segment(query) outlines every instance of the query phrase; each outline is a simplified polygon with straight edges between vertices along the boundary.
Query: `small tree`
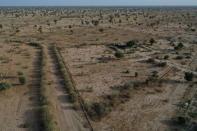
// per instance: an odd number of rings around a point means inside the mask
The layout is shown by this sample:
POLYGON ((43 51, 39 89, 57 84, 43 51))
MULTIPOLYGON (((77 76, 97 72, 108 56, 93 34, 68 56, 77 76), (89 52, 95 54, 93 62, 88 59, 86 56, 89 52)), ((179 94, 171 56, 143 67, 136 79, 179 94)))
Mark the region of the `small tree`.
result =
POLYGON ((137 43, 133 40, 129 41, 125 44, 129 47, 132 47, 137 43))
POLYGON ((0 82, 0 91, 10 88, 12 86, 8 83, 4 82, 0 82))
POLYGON ((19 81, 21 85, 24 85, 26 82, 26 78, 23 76, 19 76, 19 81))
POLYGON ((0 29, 3 29, 3 25, 1 23, 0 25, 0 29))
POLYGON ((43 31, 42 32, 42 27, 41 25, 38 29, 38 30, 41 34, 43 31))
POLYGON ((183 48, 184 46, 181 42, 176 46, 173 48, 176 50, 178 50, 183 48))
POLYGON ((54 23, 57 24, 57 20, 55 18, 54 23))
POLYGON ((149 42, 151 43, 149 44, 152 44, 156 42, 155 39, 151 38, 149 42))
POLYGON ((115 55, 117 58, 121 58, 125 56, 124 55, 122 52, 118 51, 116 53, 115 51, 115 55))
POLYGON ((95 26, 98 26, 99 22, 98 20, 92 20, 92 24, 95 26))
POLYGON ((193 79, 193 75, 194 76, 192 72, 185 72, 185 77, 184 75, 185 80, 190 81, 194 80, 193 79))

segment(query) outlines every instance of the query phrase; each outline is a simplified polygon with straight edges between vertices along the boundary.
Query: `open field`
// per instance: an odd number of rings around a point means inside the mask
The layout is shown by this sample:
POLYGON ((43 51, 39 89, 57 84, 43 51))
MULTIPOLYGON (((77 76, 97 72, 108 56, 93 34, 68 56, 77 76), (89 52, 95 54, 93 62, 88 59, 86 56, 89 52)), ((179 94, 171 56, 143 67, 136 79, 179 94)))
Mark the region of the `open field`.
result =
POLYGON ((83 7, 14 7, 10 8, 1 6, 0 11, 0 104, 0 131, 94 131, 151 131, 182 130, 193 131, 197 130, 197 16, 197 7, 108 7, 97 8, 83 7))

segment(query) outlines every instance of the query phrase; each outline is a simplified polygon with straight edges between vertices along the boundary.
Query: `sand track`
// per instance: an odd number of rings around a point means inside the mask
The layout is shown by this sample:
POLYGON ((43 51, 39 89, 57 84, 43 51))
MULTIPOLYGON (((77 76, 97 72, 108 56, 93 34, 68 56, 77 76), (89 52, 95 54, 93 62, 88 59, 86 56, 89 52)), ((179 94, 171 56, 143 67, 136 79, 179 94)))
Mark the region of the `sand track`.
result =
POLYGON ((50 71, 50 76, 53 82, 52 81, 52 85, 54 88, 54 94, 56 102, 56 107, 58 115, 57 114, 58 124, 61 131, 83 131, 88 130, 83 127, 83 121, 80 116, 73 108, 73 107, 72 103, 69 102, 68 95, 66 91, 66 88, 64 84, 63 79, 61 75, 60 70, 57 65, 57 63, 58 63, 53 51, 49 48, 47 52, 48 64, 50 71))
POLYGON ((0 94, 1 101, 0 104, 0 131, 39 131, 39 127, 38 116, 37 108, 39 107, 38 100, 38 89, 39 89, 37 81, 39 81, 39 79, 37 76, 39 72, 39 70, 37 66, 38 58, 39 60, 38 50, 37 50, 33 59, 31 71, 29 78, 31 78, 28 82, 26 87, 14 87, 11 89, 5 91, 0 94))

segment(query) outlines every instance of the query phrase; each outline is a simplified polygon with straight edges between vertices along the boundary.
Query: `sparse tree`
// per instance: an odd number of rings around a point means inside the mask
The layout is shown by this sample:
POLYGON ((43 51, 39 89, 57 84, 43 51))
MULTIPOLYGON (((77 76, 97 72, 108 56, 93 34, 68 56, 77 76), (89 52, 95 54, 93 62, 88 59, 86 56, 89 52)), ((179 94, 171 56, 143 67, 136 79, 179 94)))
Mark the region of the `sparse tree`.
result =
POLYGON ((38 30, 41 34, 43 31, 42 32, 42 27, 41 25, 38 29, 38 30))
POLYGON ((184 79, 188 81, 192 81, 193 80, 193 76, 194 76, 192 72, 185 72, 185 74, 184 79))

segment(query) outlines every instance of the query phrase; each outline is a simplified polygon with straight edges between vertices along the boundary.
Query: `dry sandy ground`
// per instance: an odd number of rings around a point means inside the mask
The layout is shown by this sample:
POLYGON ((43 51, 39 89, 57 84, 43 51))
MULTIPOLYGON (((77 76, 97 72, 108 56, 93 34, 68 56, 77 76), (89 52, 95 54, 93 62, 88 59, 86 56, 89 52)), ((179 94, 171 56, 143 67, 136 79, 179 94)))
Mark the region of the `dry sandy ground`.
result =
POLYGON ((47 57, 46 57, 48 65, 48 80, 50 80, 50 85, 53 89, 53 92, 51 92, 53 97, 53 103, 55 107, 55 112, 52 112, 56 114, 56 115, 58 130, 63 131, 67 130, 68 131, 86 131, 89 129, 84 128, 84 124, 83 126, 84 121, 79 113, 74 110, 73 105, 73 104, 69 102, 69 100, 68 95, 66 91, 66 87, 63 84, 63 79, 60 75, 60 71, 57 66, 57 61, 56 61, 53 53, 50 48, 49 50, 45 50, 47 53, 47 57))
MULTIPOLYGON (((188 68, 188 64, 193 60, 194 61, 189 68, 194 72, 196 69, 196 50, 197 32, 191 32, 187 26, 192 24, 196 28, 196 10, 183 10, 175 12, 171 10, 161 11, 135 11, 131 12, 123 11, 121 16, 115 19, 115 23, 109 23, 109 15, 116 15, 113 11, 107 11, 103 13, 103 22, 96 27, 92 25, 81 25, 81 20, 90 20, 99 18, 99 12, 94 11, 86 12, 83 15, 79 13, 71 13, 70 17, 66 14, 60 14, 52 16, 40 16, 38 11, 34 17, 30 15, 19 18, 10 15, 5 17, 1 14, 0 21, 4 27, 0 33, 7 37, 11 36, 27 38, 35 38, 37 42, 55 43, 59 46, 64 57, 65 62, 67 63, 75 81, 78 89, 85 100, 100 100, 103 95, 113 92, 110 87, 120 85, 131 80, 144 80, 149 77, 152 71, 158 71, 161 75, 170 67, 156 67, 141 60, 150 57, 161 59, 166 55, 170 56, 167 61, 183 68, 188 68), (138 40, 140 44, 147 46, 151 37, 158 41, 151 46, 149 51, 143 48, 137 48, 133 53, 125 55, 125 58, 118 60, 114 57, 114 51, 105 46, 112 43, 120 43, 132 40, 138 40), (174 47, 169 43, 177 44, 180 42, 184 43, 184 49, 176 52, 170 52, 174 47), (185 59, 179 60, 175 59, 178 55, 183 56, 187 52, 191 53, 191 59, 185 59), (44 32, 40 34, 37 30, 40 25, 44 32), (14 33, 15 27, 19 27, 20 32, 16 34, 14 33), (150 24, 158 21, 161 23, 152 27, 150 24), (133 78, 135 72, 138 72, 138 78, 133 78), (105 62, 101 61, 102 58, 110 58, 105 62), (58 19, 57 25, 52 21, 58 19), (123 23, 117 23, 120 18, 123 23), (129 21, 126 20, 127 15, 129 15, 129 21), (73 28, 67 28, 70 24, 73 28), (125 73, 128 69, 130 73, 125 73), (46 25, 49 21, 50 26, 46 25), (99 29, 103 29, 102 33, 99 29), (189 12, 189 18, 187 15, 189 12), (86 90, 91 89, 91 91, 86 90)), ((95 130, 102 131, 160 131, 169 130, 168 121, 176 112, 176 105, 187 92, 188 88, 188 83, 183 83, 183 70, 173 70, 166 78, 162 86, 156 86, 144 87, 133 91, 131 99, 126 103, 119 105, 109 114, 99 121, 92 121, 95 130)), ((83 127, 84 122, 78 113, 73 110, 69 102, 68 104, 66 93, 63 88, 52 58, 48 55, 48 69, 47 77, 50 84, 51 96, 54 102, 57 125, 62 129, 79 130, 85 130, 83 127)), ((25 122, 23 113, 32 108, 30 96, 27 92, 29 92, 29 88, 23 87, 19 87, 1 93, 0 113, 1 115, 0 123, 6 123, 1 126, 13 128, 25 122), (18 105, 23 108, 17 113, 18 105), (14 119, 12 115, 16 114, 14 119), (12 114, 10 112, 16 112, 12 114), (21 90, 18 89, 25 88, 21 90)), ((26 60, 12 64, 12 71, 16 74, 16 70, 21 69, 28 70, 20 67, 25 67, 26 60)), ((3 44, 2 52, 7 52, 7 45, 3 44)), ((7 63, 0 67, 6 70, 7 63)), ((17 60, 20 58, 13 58, 17 60)), ((35 54, 31 52, 29 54, 35 54)))
MULTIPOLYGON (((31 83, 34 78, 32 78, 34 71, 34 62, 36 58, 38 57, 34 56, 36 54, 36 50, 31 47, 25 46, 20 46, 20 48, 14 51, 12 56, 8 54, 3 54, 6 56, 11 56, 12 60, 8 63, 12 65, 4 65, 8 67, 2 68, 5 66, 1 66, 2 71, 7 73, 7 69, 11 69, 8 72, 8 76, 15 76, 17 73, 17 71, 21 71, 25 64, 26 70, 24 68, 24 73, 28 79, 28 80, 27 84, 23 86, 23 85, 18 84, 17 78, 12 78, 5 81, 9 81, 13 84, 17 84, 14 87, 8 90, 1 92, 0 96, 1 100, 0 105, 0 130, 3 131, 23 131, 37 129, 36 118, 36 114, 35 110, 36 104, 34 100, 35 94, 31 83), (29 53, 34 57, 32 57, 24 58, 27 56, 23 54, 25 53, 20 54, 20 53, 16 55, 17 50, 22 50, 29 53), (15 65, 17 64, 18 66, 15 65)), ((6 48, 6 46, 3 47, 6 48)))

